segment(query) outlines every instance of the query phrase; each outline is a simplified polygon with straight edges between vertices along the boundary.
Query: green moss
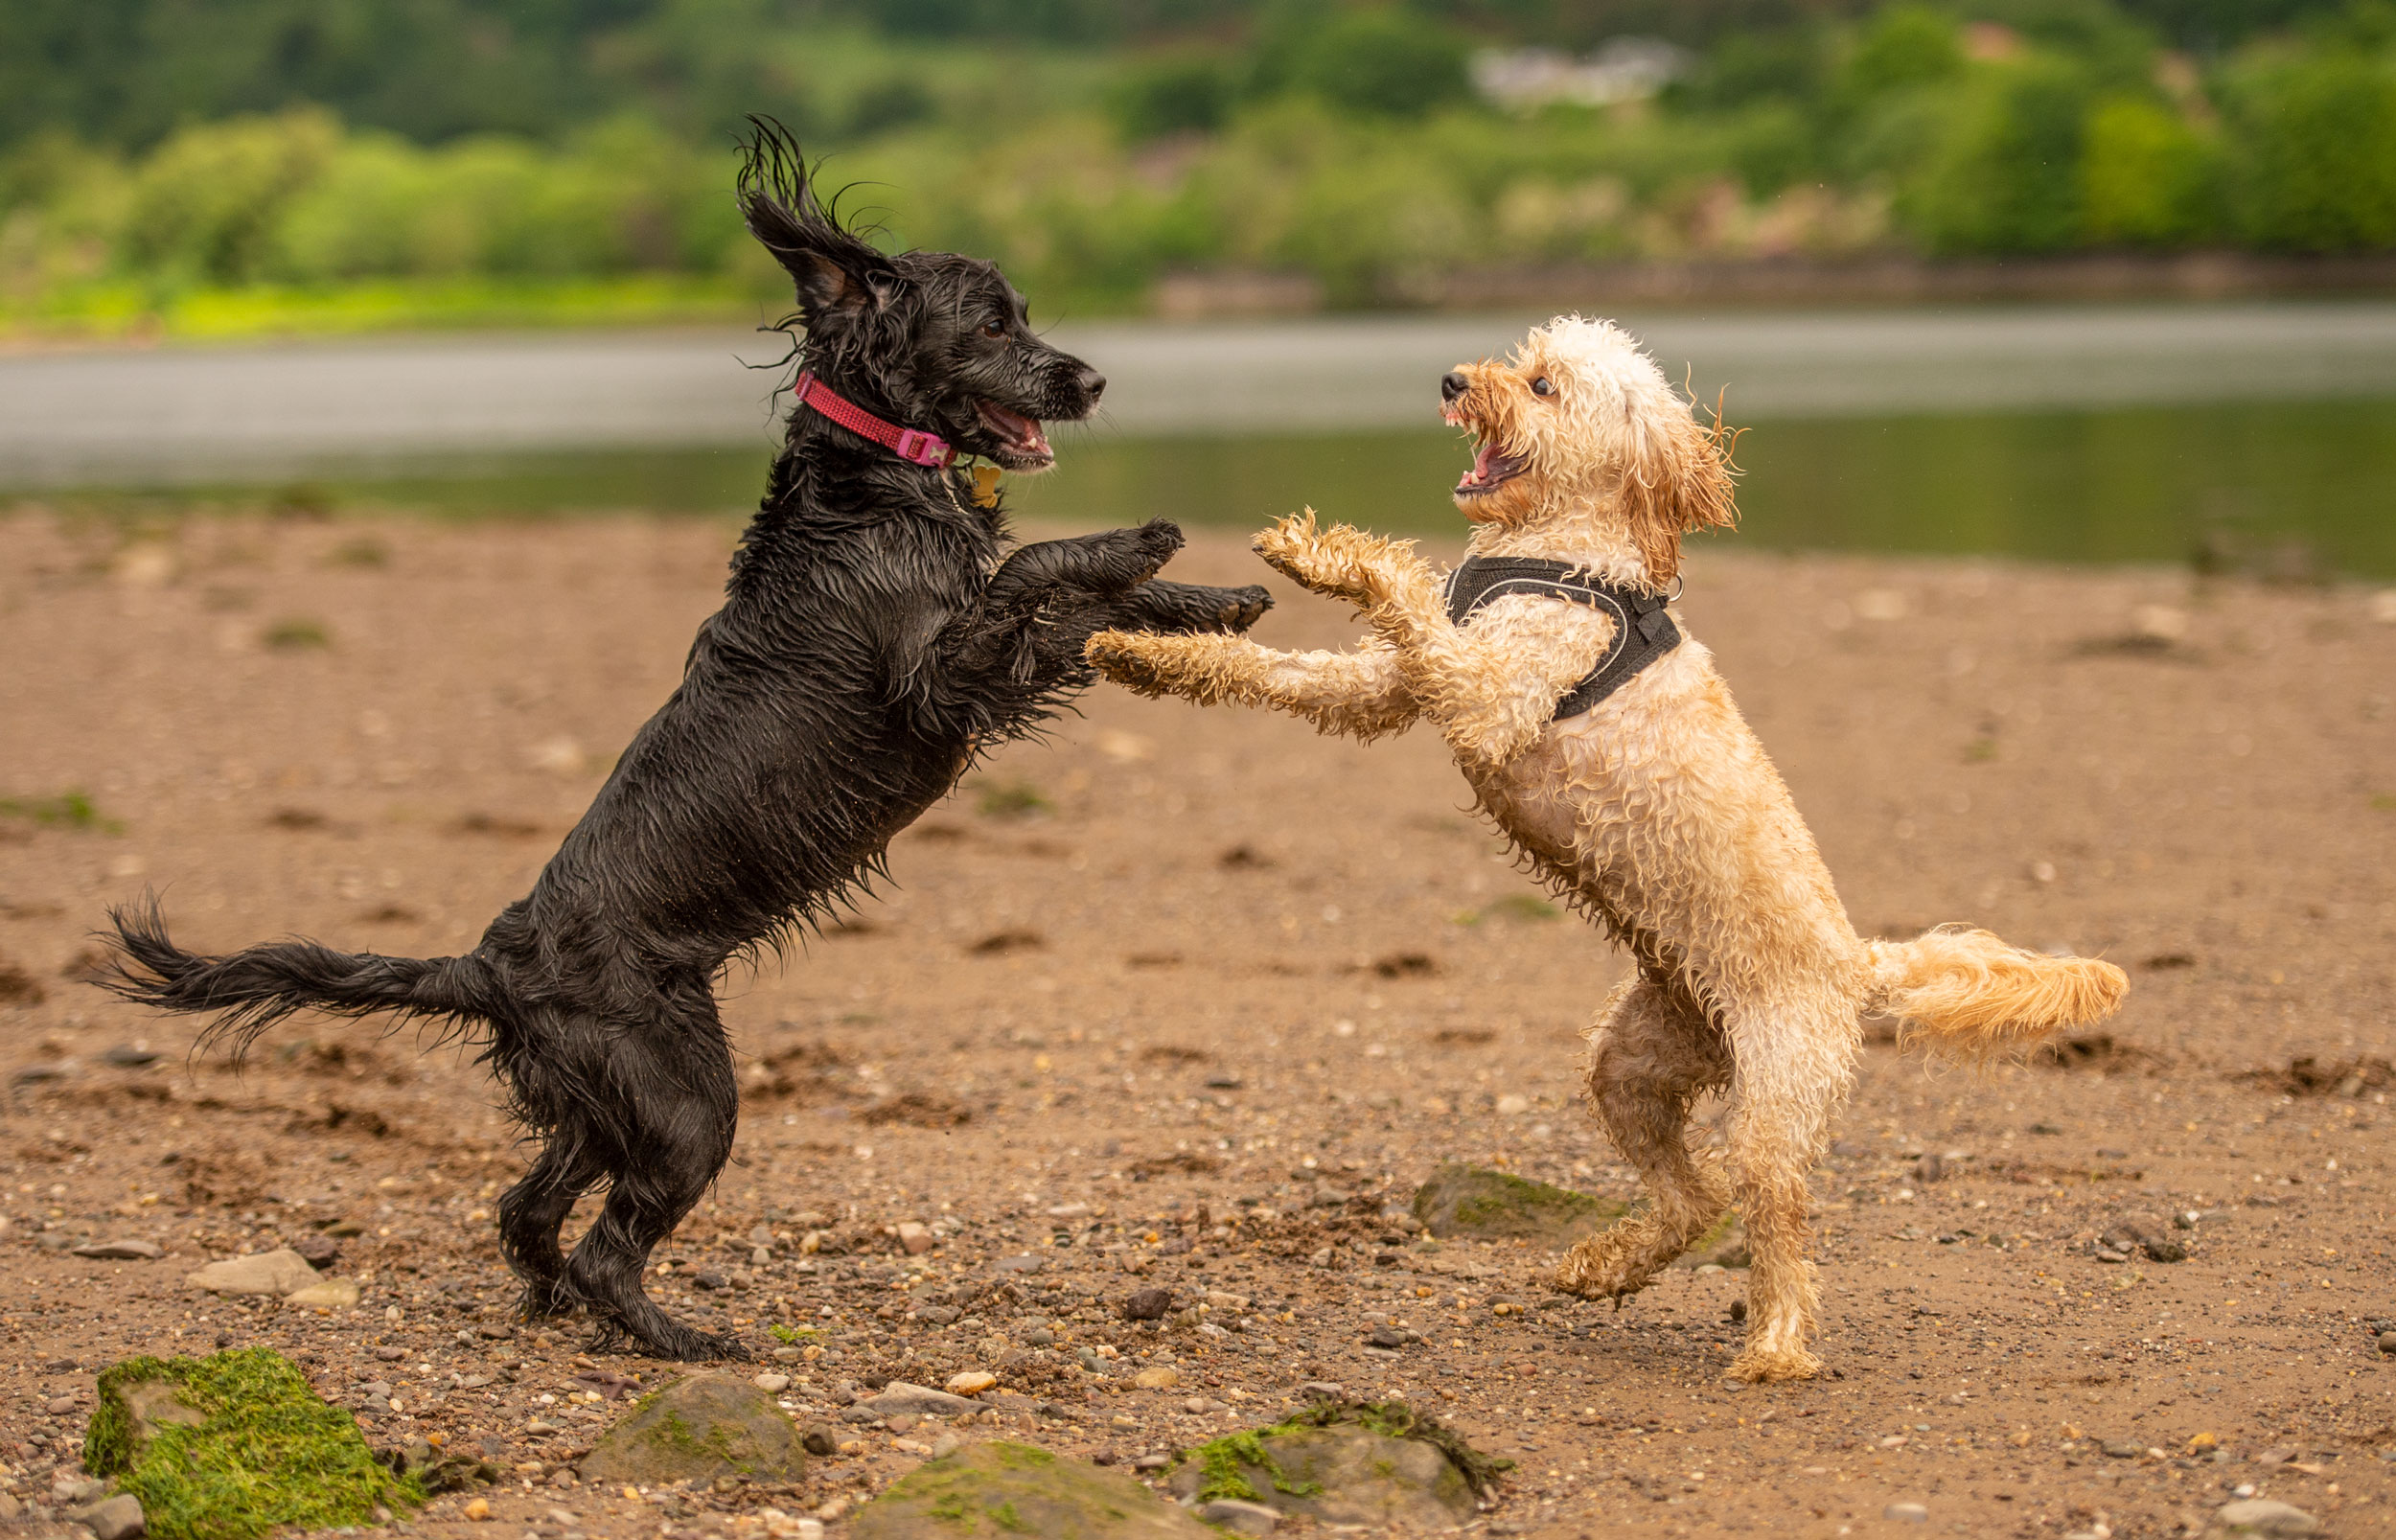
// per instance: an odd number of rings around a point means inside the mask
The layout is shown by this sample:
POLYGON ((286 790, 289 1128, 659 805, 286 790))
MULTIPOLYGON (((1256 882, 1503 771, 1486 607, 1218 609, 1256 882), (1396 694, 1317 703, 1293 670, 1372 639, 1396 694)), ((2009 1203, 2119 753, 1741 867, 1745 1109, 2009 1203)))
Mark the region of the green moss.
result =
POLYGON ((1010 1500, 1000 1504, 989 1510, 991 1517, 1000 1529, 1010 1532, 1021 1533, 1029 1532, 1010 1500))
POLYGON ((323 1529, 370 1523, 377 1506, 421 1505, 426 1495, 413 1477, 396 1477, 376 1460, 351 1415, 319 1400, 296 1367, 266 1348, 252 1348, 196 1359, 135 1358, 104 1371, 82 1456, 92 1474, 111 1478, 142 1503, 149 1532, 158 1540, 251 1540, 281 1525, 323 1529), (127 1387, 150 1382, 169 1384, 201 1422, 159 1424, 145 1446, 134 1447, 135 1420, 124 1395, 127 1387))
POLYGON ((966 1497, 960 1492, 952 1491, 938 1497, 927 1510, 932 1519, 960 1524, 969 1530, 974 1527, 972 1511, 966 1497))
POLYGON ((1038 1447, 1012 1441, 993 1440, 990 1447, 1002 1469, 1014 1470, 1037 1468, 1055 1464, 1056 1458, 1053 1453, 1038 1447))

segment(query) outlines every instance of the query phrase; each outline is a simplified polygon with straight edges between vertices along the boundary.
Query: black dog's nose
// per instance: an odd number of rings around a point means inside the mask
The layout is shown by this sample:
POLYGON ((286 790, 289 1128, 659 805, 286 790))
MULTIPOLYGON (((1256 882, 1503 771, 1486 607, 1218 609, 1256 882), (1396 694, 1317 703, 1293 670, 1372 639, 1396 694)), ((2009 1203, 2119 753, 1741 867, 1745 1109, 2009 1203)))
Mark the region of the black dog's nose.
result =
POLYGON ((1469 381, 1462 372, 1450 372, 1443 376, 1440 382, 1442 401, 1452 402, 1466 392, 1469 387, 1469 381))
POLYGON ((1076 383, 1094 405, 1102 395, 1107 383, 1105 377, 1094 369, 1084 364, 1076 376, 1076 383))

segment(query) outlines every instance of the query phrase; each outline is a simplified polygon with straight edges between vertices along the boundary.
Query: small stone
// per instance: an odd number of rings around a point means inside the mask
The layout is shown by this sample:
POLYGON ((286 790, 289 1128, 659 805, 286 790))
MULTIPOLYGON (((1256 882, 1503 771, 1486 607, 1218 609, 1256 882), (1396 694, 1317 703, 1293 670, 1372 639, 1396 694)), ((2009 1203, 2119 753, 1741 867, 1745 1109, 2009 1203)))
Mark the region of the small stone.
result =
POLYGON ((2134 1441, 2121 1440, 2108 1440, 2101 1444, 2102 1452, 2110 1459, 2136 1459, 2145 1453, 2145 1446, 2134 1441))
POLYGON ((316 1283, 319 1276, 300 1254, 286 1248, 208 1264, 186 1276, 188 1286, 223 1294, 285 1296, 316 1283))
POLYGON ((1335 1382, 1313 1381, 1302 1384, 1300 1388, 1301 1394, 1311 1399, 1338 1400, 1344 1397, 1345 1392, 1343 1384, 1335 1382))
POLYGON ((1405 1345, 1408 1340, 1408 1334, 1395 1327, 1384 1324, 1374 1328, 1364 1340, 1369 1345, 1385 1349, 1396 1349, 1405 1345))
POLYGON ((1894 1522, 1927 1524, 1929 1515, 1926 1506, 1919 1503, 1899 1502, 1884 1506, 1882 1517, 1885 1521, 1894 1522))
POLYGON ((69 1394, 51 1398, 45 1404, 45 1411, 53 1416, 70 1414, 79 1407, 79 1400, 73 1395, 69 1394))
POLYGON ((1121 1303, 1120 1312, 1124 1319, 1137 1322, 1161 1320, 1170 1312, 1173 1301, 1172 1291, 1160 1287, 1149 1287, 1135 1291, 1121 1303))
POLYGON ((295 1243, 292 1250, 319 1271, 329 1266, 337 1258, 340 1249, 338 1243, 328 1235, 320 1233, 306 1237, 295 1243))
POLYGON ((286 1296, 285 1302, 289 1305, 325 1310, 341 1310, 356 1307, 360 1301, 360 1287, 355 1279, 341 1277, 330 1277, 298 1289, 286 1296))
POLYGON ((4 1491, 0 1491, 0 1523, 12 1521, 20 1517, 24 1510, 24 1505, 15 1497, 4 1491))
POLYGON ((1180 1383, 1180 1375, 1176 1368, 1165 1366, 1154 1366, 1138 1371, 1133 1377, 1132 1383, 1139 1389, 1151 1390, 1168 1390, 1176 1388, 1180 1383))
POLYGON ((931 1250, 935 1243, 935 1238, 930 1230, 920 1223, 910 1221, 897 1225, 897 1235, 903 1249, 910 1255, 920 1254, 931 1250))
POLYGON ((1172 1464, 1172 1457, 1155 1452, 1136 1457, 1132 1461, 1135 1470, 1145 1472, 1163 1470, 1172 1464))
POLYGON ((1281 1517, 1278 1510, 1268 1506, 1230 1499, 1219 1499, 1205 1504, 1196 1509, 1197 1517, 1203 1522, 1222 1527, 1237 1533, 1253 1535, 1269 1535, 1277 1529, 1281 1517))
POLYGON ((1943 1180, 1945 1173, 1945 1162, 1937 1152, 1926 1152, 1918 1158, 1914 1166, 1914 1180, 1919 1184, 1930 1184, 1943 1180))
POLYGON ((977 1396, 994 1388, 998 1384, 996 1376, 985 1371, 968 1370, 954 1374, 946 1383, 946 1390, 951 1394, 968 1397, 977 1396))
POLYGON ((756 1374, 751 1381, 758 1389, 771 1394, 779 1393, 791 1385, 791 1377, 786 1374, 769 1371, 756 1374))
POLYGON ((97 1540, 131 1540, 145 1533, 145 1516, 138 1499, 130 1494, 118 1494, 74 1513, 71 1517, 91 1529, 97 1540))
POLYGON ((492 1517, 492 1507, 486 1499, 477 1497, 465 1504, 462 1512, 468 1520, 475 1522, 486 1522, 492 1517))
POLYGON ((930 1458, 938 1460, 956 1452, 962 1444, 961 1438, 956 1433, 947 1433, 934 1439, 930 1450, 930 1458))
POLYGON ((839 1441, 834 1430, 818 1423, 808 1428, 802 1436, 802 1446, 807 1453, 818 1456, 829 1456, 837 1452, 839 1441))
POLYGON ((802 1517, 795 1521, 793 1540, 824 1540, 826 1532, 824 1521, 814 1517, 802 1517))
POLYGON ((979 1403, 964 1397, 893 1379, 880 1392, 859 1405, 873 1415, 885 1418, 900 1414, 921 1415, 926 1414, 949 1415, 980 1410, 979 1403))
POLYGON ((131 1260, 157 1259, 165 1254, 163 1249, 151 1242, 136 1239, 118 1239, 85 1244, 73 1248, 72 1254, 92 1259, 131 1260))
POLYGON ((2377 1341, 2377 1345, 2380 1351, 2384 1354, 2396 1355, 2396 1329, 2380 1332, 2377 1341))
POLYGON ((380 1361, 387 1363, 399 1361, 405 1356, 405 1349, 395 1345, 382 1345, 375 1348, 373 1356, 380 1361))
POLYGON ((2231 1535, 2254 1535, 2279 1537, 2302 1537, 2320 1533, 2320 1523, 2310 1513, 2281 1502, 2258 1498, 2232 1503, 2217 1510, 2214 1520, 2219 1529, 2231 1535))

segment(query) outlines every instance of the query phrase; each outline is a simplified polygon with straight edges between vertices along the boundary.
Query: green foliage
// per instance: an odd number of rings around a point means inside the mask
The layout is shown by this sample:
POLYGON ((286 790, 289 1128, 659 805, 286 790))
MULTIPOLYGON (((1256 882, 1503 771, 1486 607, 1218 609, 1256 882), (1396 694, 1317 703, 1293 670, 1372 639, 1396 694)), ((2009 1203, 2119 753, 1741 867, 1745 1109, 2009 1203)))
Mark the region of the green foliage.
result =
POLYGON ((88 17, 56 0, 25 0, 22 28, 0 29, 0 329, 206 336, 401 325, 761 318, 788 305, 788 281, 743 234, 729 195, 738 113, 762 106, 801 128, 890 244, 968 250, 1000 261, 1046 315, 1140 310, 1168 274, 1216 268, 1304 274, 1334 307, 1436 301, 1454 275, 1485 266, 1908 249, 1951 256, 2233 243, 2292 252, 2396 249, 2396 0, 2269 0, 2243 21, 2210 0, 1917 0, 1817 6, 1753 0, 1739 27, 1649 0, 1477 0, 1463 7, 1334 0, 1213 7, 1179 0, 564 0, 532 9, 487 0, 371 0, 301 18, 288 0, 223 0, 212 31, 162 0, 89 0, 126 34, 172 45, 177 82, 107 115, 147 64, 98 52, 88 17), (1485 41, 1594 41, 1643 29, 1707 45, 1690 76, 1652 103, 1505 115, 1470 96, 1465 60, 1485 41), (423 31, 481 28, 474 61, 423 31), (32 80, 27 37, 75 84, 32 80), (495 104, 473 118, 452 81, 480 81, 495 104), (2292 27, 2225 53, 2260 17, 2292 27), (2212 38, 2209 63, 2157 49, 2212 38))
POLYGON ((250 1540, 283 1525, 323 1529, 370 1523, 377 1507, 421 1505, 426 1495, 411 1478, 396 1477, 376 1460, 350 1415, 320 1401, 295 1366, 266 1348, 253 1348, 193 1359, 135 1358, 104 1371, 83 1451, 84 1466, 140 1499, 149 1533, 160 1540, 250 1540), (172 1386, 181 1403, 201 1418, 196 1424, 161 1421, 147 1443, 137 1449, 126 1391, 150 1381, 172 1386))
POLYGON ((2184 245, 2210 237, 2217 227, 2221 169, 2216 145, 2179 115, 2150 99, 2116 96, 2100 103, 2088 117, 2081 165, 2081 196, 2086 236, 2096 242, 2156 246, 2184 245))
POLYGON ((2317 53, 2273 53, 2233 72, 2226 87, 2232 222, 2241 238, 2262 247, 2304 251, 2384 249, 2396 242, 2396 71, 2387 59, 2340 49, 2317 53))
POLYGON ((1925 245, 1934 252, 2056 252, 2076 244, 2082 230, 2081 151, 2091 98, 2086 74, 2070 60, 2037 57, 1991 70, 1970 82, 1924 180, 1912 191, 1907 209, 1925 245))

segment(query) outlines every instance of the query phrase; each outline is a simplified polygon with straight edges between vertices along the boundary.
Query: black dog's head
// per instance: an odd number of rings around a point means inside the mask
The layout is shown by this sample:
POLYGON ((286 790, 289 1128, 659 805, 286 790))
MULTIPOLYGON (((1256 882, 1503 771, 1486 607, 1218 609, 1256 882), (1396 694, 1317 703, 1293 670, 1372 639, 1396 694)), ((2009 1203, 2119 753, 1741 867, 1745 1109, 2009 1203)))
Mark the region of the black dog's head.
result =
POLYGON ((982 455, 1014 471, 1038 471, 1054 464, 1043 422, 1083 420, 1094 409, 1106 381, 1094 368, 1040 340, 1027 326, 1024 299, 992 263, 947 253, 883 254, 841 223, 836 211, 818 204, 797 145, 777 125, 752 119, 757 132, 747 145, 738 187, 746 226, 795 278, 807 364, 831 389, 899 425, 936 431, 961 453, 982 455))

